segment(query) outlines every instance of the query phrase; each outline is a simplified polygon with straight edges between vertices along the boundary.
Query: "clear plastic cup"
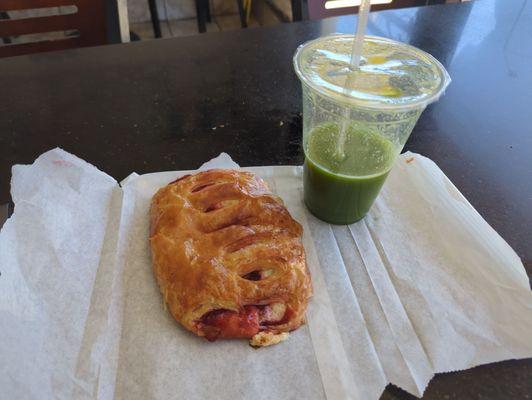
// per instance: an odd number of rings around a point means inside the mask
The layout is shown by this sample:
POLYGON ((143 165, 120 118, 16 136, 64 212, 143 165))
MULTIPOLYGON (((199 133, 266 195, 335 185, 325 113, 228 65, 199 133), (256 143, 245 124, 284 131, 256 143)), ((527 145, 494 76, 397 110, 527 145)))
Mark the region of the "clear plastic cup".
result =
POLYGON ((351 51, 354 35, 332 35, 313 40, 300 46, 294 56, 294 68, 302 84, 303 96, 303 146, 305 155, 304 178, 304 196, 307 207, 318 218, 333 224, 348 224, 358 221, 366 215, 378 194, 397 156, 401 151, 419 117, 427 105, 439 98, 450 82, 450 77, 444 67, 431 55, 414 47, 388 39, 369 36, 365 37, 359 70, 353 70, 350 65, 351 51))

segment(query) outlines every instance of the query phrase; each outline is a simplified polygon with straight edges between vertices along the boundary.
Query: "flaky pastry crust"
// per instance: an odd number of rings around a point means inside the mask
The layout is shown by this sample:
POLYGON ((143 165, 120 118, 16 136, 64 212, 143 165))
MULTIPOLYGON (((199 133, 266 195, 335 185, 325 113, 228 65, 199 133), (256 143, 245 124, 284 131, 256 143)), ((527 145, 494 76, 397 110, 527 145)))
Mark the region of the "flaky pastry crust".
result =
POLYGON ((204 336, 211 340, 221 337, 233 338, 240 337, 251 338, 259 333, 254 342, 260 346, 279 342, 287 336, 282 333, 297 329, 304 321, 305 310, 312 293, 312 287, 301 240, 302 228, 290 215, 280 198, 272 194, 264 181, 251 173, 233 170, 210 170, 181 178, 160 189, 152 199, 150 214, 150 239, 154 272, 166 304, 171 313, 185 328, 199 336, 204 336))

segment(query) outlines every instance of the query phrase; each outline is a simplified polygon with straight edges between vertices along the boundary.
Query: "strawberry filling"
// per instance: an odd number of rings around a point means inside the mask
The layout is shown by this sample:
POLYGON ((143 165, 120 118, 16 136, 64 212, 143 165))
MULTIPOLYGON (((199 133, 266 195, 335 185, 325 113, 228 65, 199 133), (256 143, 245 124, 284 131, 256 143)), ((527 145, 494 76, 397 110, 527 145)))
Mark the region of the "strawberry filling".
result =
POLYGON ((199 325, 207 340, 213 341, 219 338, 245 338, 249 339, 261 331, 265 330, 268 325, 281 323, 285 320, 288 313, 284 304, 275 302, 273 306, 266 305, 264 306, 246 306, 239 312, 227 310, 216 310, 209 312, 202 317, 199 325))

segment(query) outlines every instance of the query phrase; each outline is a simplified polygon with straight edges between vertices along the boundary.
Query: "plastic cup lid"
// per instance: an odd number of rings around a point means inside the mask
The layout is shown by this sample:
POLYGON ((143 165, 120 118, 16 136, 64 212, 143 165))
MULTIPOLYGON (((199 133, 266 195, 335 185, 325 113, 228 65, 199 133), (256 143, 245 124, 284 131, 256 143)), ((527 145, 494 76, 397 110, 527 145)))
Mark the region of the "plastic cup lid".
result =
POLYGON ((300 45, 293 58, 295 71, 301 81, 322 95, 330 98, 334 101, 351 106, 382 109, 407 109, 421 108, 435 101, 440 97, 451 80, 443 65, 429 54, 412 46, 384 38, 369 36, 365 37, 359 70, 352 70, 350 65, 351 51, 354 35, 330 35, 300 45))

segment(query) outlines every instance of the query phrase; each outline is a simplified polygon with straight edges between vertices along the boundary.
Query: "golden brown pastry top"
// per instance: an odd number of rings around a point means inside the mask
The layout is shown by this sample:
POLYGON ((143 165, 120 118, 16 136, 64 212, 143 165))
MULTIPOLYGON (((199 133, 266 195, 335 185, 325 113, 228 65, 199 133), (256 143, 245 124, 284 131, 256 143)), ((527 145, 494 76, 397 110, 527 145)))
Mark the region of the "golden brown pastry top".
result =
POLYGON ((185 176, 159 190, 153 198, 150 215, 150 235, 154 271, 164 298, 172 315, 190 331, 213 340, 217 337, 251 337, 260 332, 264 333, 255 341, 261 343, 272 333, 289 332, 304 323, 304 314, 312 291, 310 277, 306 266, 304 250, 301 241, 302 228, 290 215, 280 199, 272 194, 264 181, 251 173, 232 170, 209 170, 198 174, 185 176))

